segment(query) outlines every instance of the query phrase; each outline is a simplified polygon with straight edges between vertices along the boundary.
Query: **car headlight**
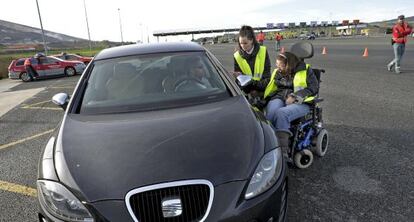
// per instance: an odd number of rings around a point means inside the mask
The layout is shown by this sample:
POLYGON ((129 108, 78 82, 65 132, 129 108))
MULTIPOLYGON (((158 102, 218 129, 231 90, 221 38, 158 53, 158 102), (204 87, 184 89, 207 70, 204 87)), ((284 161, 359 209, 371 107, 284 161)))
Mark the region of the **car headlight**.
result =
POLYGON ((275 184, 280 175, 282 171, 282 167, 283 161, 281 150, 280 148, 271 151, 265 154, 263 158, 262 158, 251 179, 248 187, 245 194, 245 199, 250 199, 266 191, 275 184))
POLYGON ((43 180, 38 180, 37 182, 38 194, 40 202, 46 209, 52 215, 59 219, 67 221, 86 222, 93 222, 94 220, 91 215, 87 209, 69 190, 59 183, 51 181, 43 180))

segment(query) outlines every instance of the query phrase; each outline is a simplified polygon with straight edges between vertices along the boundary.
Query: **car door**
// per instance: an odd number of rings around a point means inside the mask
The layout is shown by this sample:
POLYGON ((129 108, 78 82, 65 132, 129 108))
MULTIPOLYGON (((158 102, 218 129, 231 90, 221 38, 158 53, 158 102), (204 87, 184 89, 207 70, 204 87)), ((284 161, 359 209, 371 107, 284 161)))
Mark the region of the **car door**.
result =
POLYGON ((39 77, 41 77, 45 76, 45 70, 44 66, 40 63, 39 64, 39 60, 35 58, 32 58, 30 59, 32 66, 37 73, 39 77))
POLYGON ((49 76, 60 75, 64 74, 64 68, 62 64, 59 60, 50 57, 46 57, 42 62, 46 76, 49 76))

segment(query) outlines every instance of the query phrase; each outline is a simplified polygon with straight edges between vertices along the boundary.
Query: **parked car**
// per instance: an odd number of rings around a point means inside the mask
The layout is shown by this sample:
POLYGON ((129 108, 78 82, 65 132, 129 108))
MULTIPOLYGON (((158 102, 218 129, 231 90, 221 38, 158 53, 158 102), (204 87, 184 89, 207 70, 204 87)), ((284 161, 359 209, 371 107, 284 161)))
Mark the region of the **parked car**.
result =
POLYGON ((307 33, 303 33, 299 35, 299 39, 304 40, 315 40, 316 36, 315 33, 305 34, 307 33))
MULTIPOLYGON (((72 76, 76 74, 81 74, 86 67, 84 63, 77 61, 65 61, 61 59, 51 56, 47 56, 39 59, 32 57, 30 59, 33 67, 39 75, 37 78, 38 79, 46 78, 61 75, 72 76)), ((31 81, 30 77, 26 72, 24 65, 25 58, 13 60, 10 64, 8 68, 8 75, 10 79, 20 79, 26 82, 31 81)))
POLYGON ((312 33, 308 35, 307 38, 309 40, 315 40, 316 36, 314 33, 312 33))
POLYGON ((84 63, 86 65, 90 64, 88 63, 94 58, 90 57, 83 56, 76 54, 72 54, 60 53, 62 54, 52 55, 53 56, 59 58, 63 60, 76 61, 80 61, 84 63))
POLYGON ((101 51, 86 69, 71 97, 64 93, 56 94, 52 101, 66 110, 62 123, 44 149, 40 160, 37 187, 40 206, 39 221, 80 221, 133 221, 137 222, 174 221, 282 221, 286 220, 287 198, 287 181, 286 164, 273 130, 261 112, 251 106, 232 78, 214 56, 200 45, 193 43, 162 43, 154 44, 120 46, 101 51))

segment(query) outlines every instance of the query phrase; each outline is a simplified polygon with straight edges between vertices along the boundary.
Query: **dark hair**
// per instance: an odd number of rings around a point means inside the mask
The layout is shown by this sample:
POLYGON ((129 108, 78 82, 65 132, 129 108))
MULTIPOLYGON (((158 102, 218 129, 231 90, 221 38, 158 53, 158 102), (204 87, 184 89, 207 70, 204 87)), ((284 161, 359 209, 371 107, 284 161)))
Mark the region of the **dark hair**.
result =
POLYGON ((281 54, 277 55, 276 60, 282 61, 287 67, 287 74, 288 74, 292 76, 296 73, 293 73, 296 67, 300 62, 300 61, 297 57, 297 56, 292 53, 288 52, 283 52, 285 53, 279 53, 281 54))
POLYGON ((254 30, 251 26, 243 25, 239 31, 238 37, 237 40, 238 44, 239 42, 239 37, 245 37, 249 40, 253 40, 253 44, 254 46, 257 42, 256 38, 255 37, 254 30))

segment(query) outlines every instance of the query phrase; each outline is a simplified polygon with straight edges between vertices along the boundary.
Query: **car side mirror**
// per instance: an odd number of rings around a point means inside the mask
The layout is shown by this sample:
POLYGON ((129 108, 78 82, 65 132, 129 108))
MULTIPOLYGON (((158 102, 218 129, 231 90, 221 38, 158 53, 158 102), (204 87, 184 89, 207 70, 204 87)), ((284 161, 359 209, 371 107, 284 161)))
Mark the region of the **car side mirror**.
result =
POLYGON ((70 98, 68 94, 64 93, 57 93, 59 94, 55 94, 52 99, 52 102, 57 105, 61 107, 62 107, 63 110, 66 110, 67 104, 68 106, 69 98, 70 98))

